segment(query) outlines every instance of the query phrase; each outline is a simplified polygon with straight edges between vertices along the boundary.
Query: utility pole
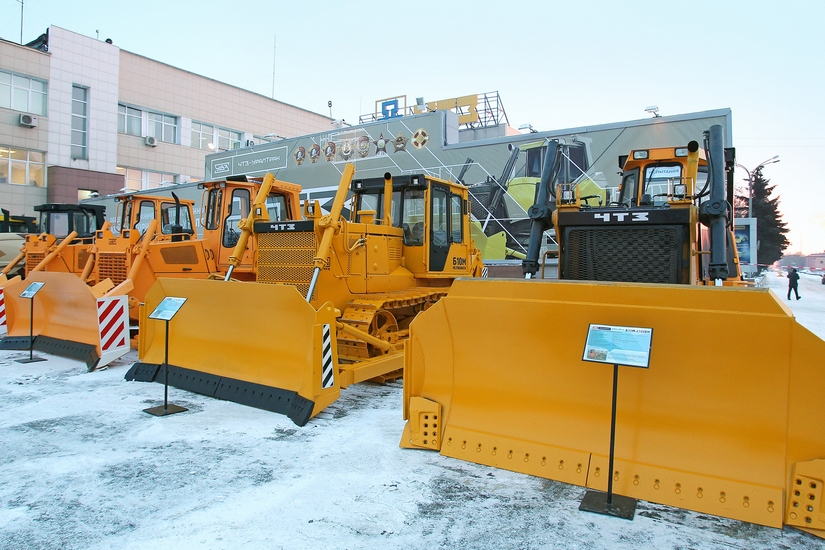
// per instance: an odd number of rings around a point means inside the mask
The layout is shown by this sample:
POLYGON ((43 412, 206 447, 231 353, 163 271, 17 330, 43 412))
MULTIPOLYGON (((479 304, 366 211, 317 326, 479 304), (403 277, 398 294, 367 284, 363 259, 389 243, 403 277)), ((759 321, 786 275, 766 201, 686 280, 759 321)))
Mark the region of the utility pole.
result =
POLYGON ((759 164, 754 170, 750 171, 744 166, 738 163, 736 164, 747 173, 748 177, 747 179, 748 183, 748 218, 753 217, 752 207, 753 193, 753 178, 761 168, 767 165, 779 162, 779 155, 775 155, 775 156, 759 164))

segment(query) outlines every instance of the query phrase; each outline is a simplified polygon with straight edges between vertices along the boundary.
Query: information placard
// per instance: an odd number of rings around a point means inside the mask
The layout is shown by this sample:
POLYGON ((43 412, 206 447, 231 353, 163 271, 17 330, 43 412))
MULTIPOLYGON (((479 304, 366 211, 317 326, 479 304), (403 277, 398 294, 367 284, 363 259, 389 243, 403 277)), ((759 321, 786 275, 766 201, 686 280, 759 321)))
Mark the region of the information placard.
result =
POLYGON ((603 325, 590 323, 582 360, 586 361, 635 367, 648 368, 649 364, 653 329, 648 328, 603 325))
POLYGON ((32 299, 38 291, 45 285, 45 282, 32 282, 20 295, 21 298, 32 299))
POLYGON ((161 320, 168 321, 172 319, 182 306, 187 299, 188 298, 172 297, 165 297, 161 302, 149 316, 149 319, 161 320))

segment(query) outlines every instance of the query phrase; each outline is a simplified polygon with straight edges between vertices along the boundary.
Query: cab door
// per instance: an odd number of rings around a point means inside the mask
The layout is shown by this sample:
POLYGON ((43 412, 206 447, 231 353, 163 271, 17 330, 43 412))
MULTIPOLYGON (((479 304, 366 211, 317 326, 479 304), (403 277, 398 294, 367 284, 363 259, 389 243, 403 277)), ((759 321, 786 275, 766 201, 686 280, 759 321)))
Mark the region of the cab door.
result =
POLYGON ((428 271, 433 272, 442 272, 445 267, 450 248, 449 199, 450 195, 449 188, 443 185, 432 183, 430 191, 430 225, 428 234, 429 238, 429 260, 428 271))
MULTIPOLYGON (((236 188, 232 189, 224 219, 223 220, 221 234, 221 244, 218 255, 218 263, 223 266, 229 264, 229 260, 240 237, 241 231, 238 224, 249 215, 251 204, 251 195, 249 190, 245 188, 236 188)), ((241 265, 251 265, 252 261, 252 255, 249 245, 241 258, 241 265)))

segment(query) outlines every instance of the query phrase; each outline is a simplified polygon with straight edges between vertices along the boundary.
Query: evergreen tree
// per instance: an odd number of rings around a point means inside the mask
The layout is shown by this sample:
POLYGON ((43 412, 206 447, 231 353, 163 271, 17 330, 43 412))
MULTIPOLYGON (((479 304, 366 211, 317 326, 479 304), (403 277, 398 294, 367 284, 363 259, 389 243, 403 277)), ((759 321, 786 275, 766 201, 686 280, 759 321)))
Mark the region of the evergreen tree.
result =
POLYGON ((760 264, 772 264, 781 258, 789 243, 785 235, 788 233, 787 223, 783 222, 779 207, 779 197, 770 198, 776 186, 769 186, 770 180, 764 178, 761 166, 753 174, 752 194, 753 217, 757 218, 757 240, 759 248, 757 257, 760 264))

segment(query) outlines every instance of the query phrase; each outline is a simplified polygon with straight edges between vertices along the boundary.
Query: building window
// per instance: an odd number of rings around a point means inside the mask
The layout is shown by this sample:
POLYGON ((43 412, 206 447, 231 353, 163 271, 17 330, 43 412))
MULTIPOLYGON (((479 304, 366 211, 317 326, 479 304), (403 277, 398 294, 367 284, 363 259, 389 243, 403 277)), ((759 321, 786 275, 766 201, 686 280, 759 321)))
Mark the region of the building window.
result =
POLYGON ((124 188, 133 191, 141 190, 143 187, 142 182, 143 176, 142 171, 130 168, 121 167, 117 167, 117 173, 124 176, 124 188))
POLYGON ((137 109, 120 104, 118 106, 118 132, 136 136, 141 136, 141 122, 142 112, 138 109, 137 109))
POLYGON ((150 112, 148 115, 149 126, 147 135, 168 143, 177 143, 177 117, 150 112))
POLYGON ((222 151, 240 148, 242 133, 233 131, 227 129, 219 128, 218 131, 218 137, 217 150, 222 151))
POLYGON ((0 108, 4 108, 41 115, 46 115, 46 82, 6 72, 0 70, 0 108))
POLYGON ((88 118, 87 120, 88 108, 88 89, 77 85, 73 85, 72 90, 72 120, 71 143, 71 155, 73 159, 88 159, 87 146, 88 142, 87 138, 88 118))
POLYGON ((207 149, 209 144, 214 142, 214 126, 208 125, 202 123, 192 122, 191 145, 192 148, 207 149))
POLYGON ((173 174, 145 171, 137 169, 123 167, 119 166, 117 169, 117 173, 124 176, 125 182, 124 187, 131 191, 136 191, 160 187, 164 183, 175 183, 175 175, 173 174))
POLYGON ((161 173, 155 172, 146 172, 147 177, 146 188, 148 189, 160 187, 163 183, 174 183, 176 177, 172 174, 161 173))
POLYGON ((36 151, 30 151, 18 148, 0 146, 0 183, 6 183, 42 187, 46 186, 46 175, 44 153, 36 151))

